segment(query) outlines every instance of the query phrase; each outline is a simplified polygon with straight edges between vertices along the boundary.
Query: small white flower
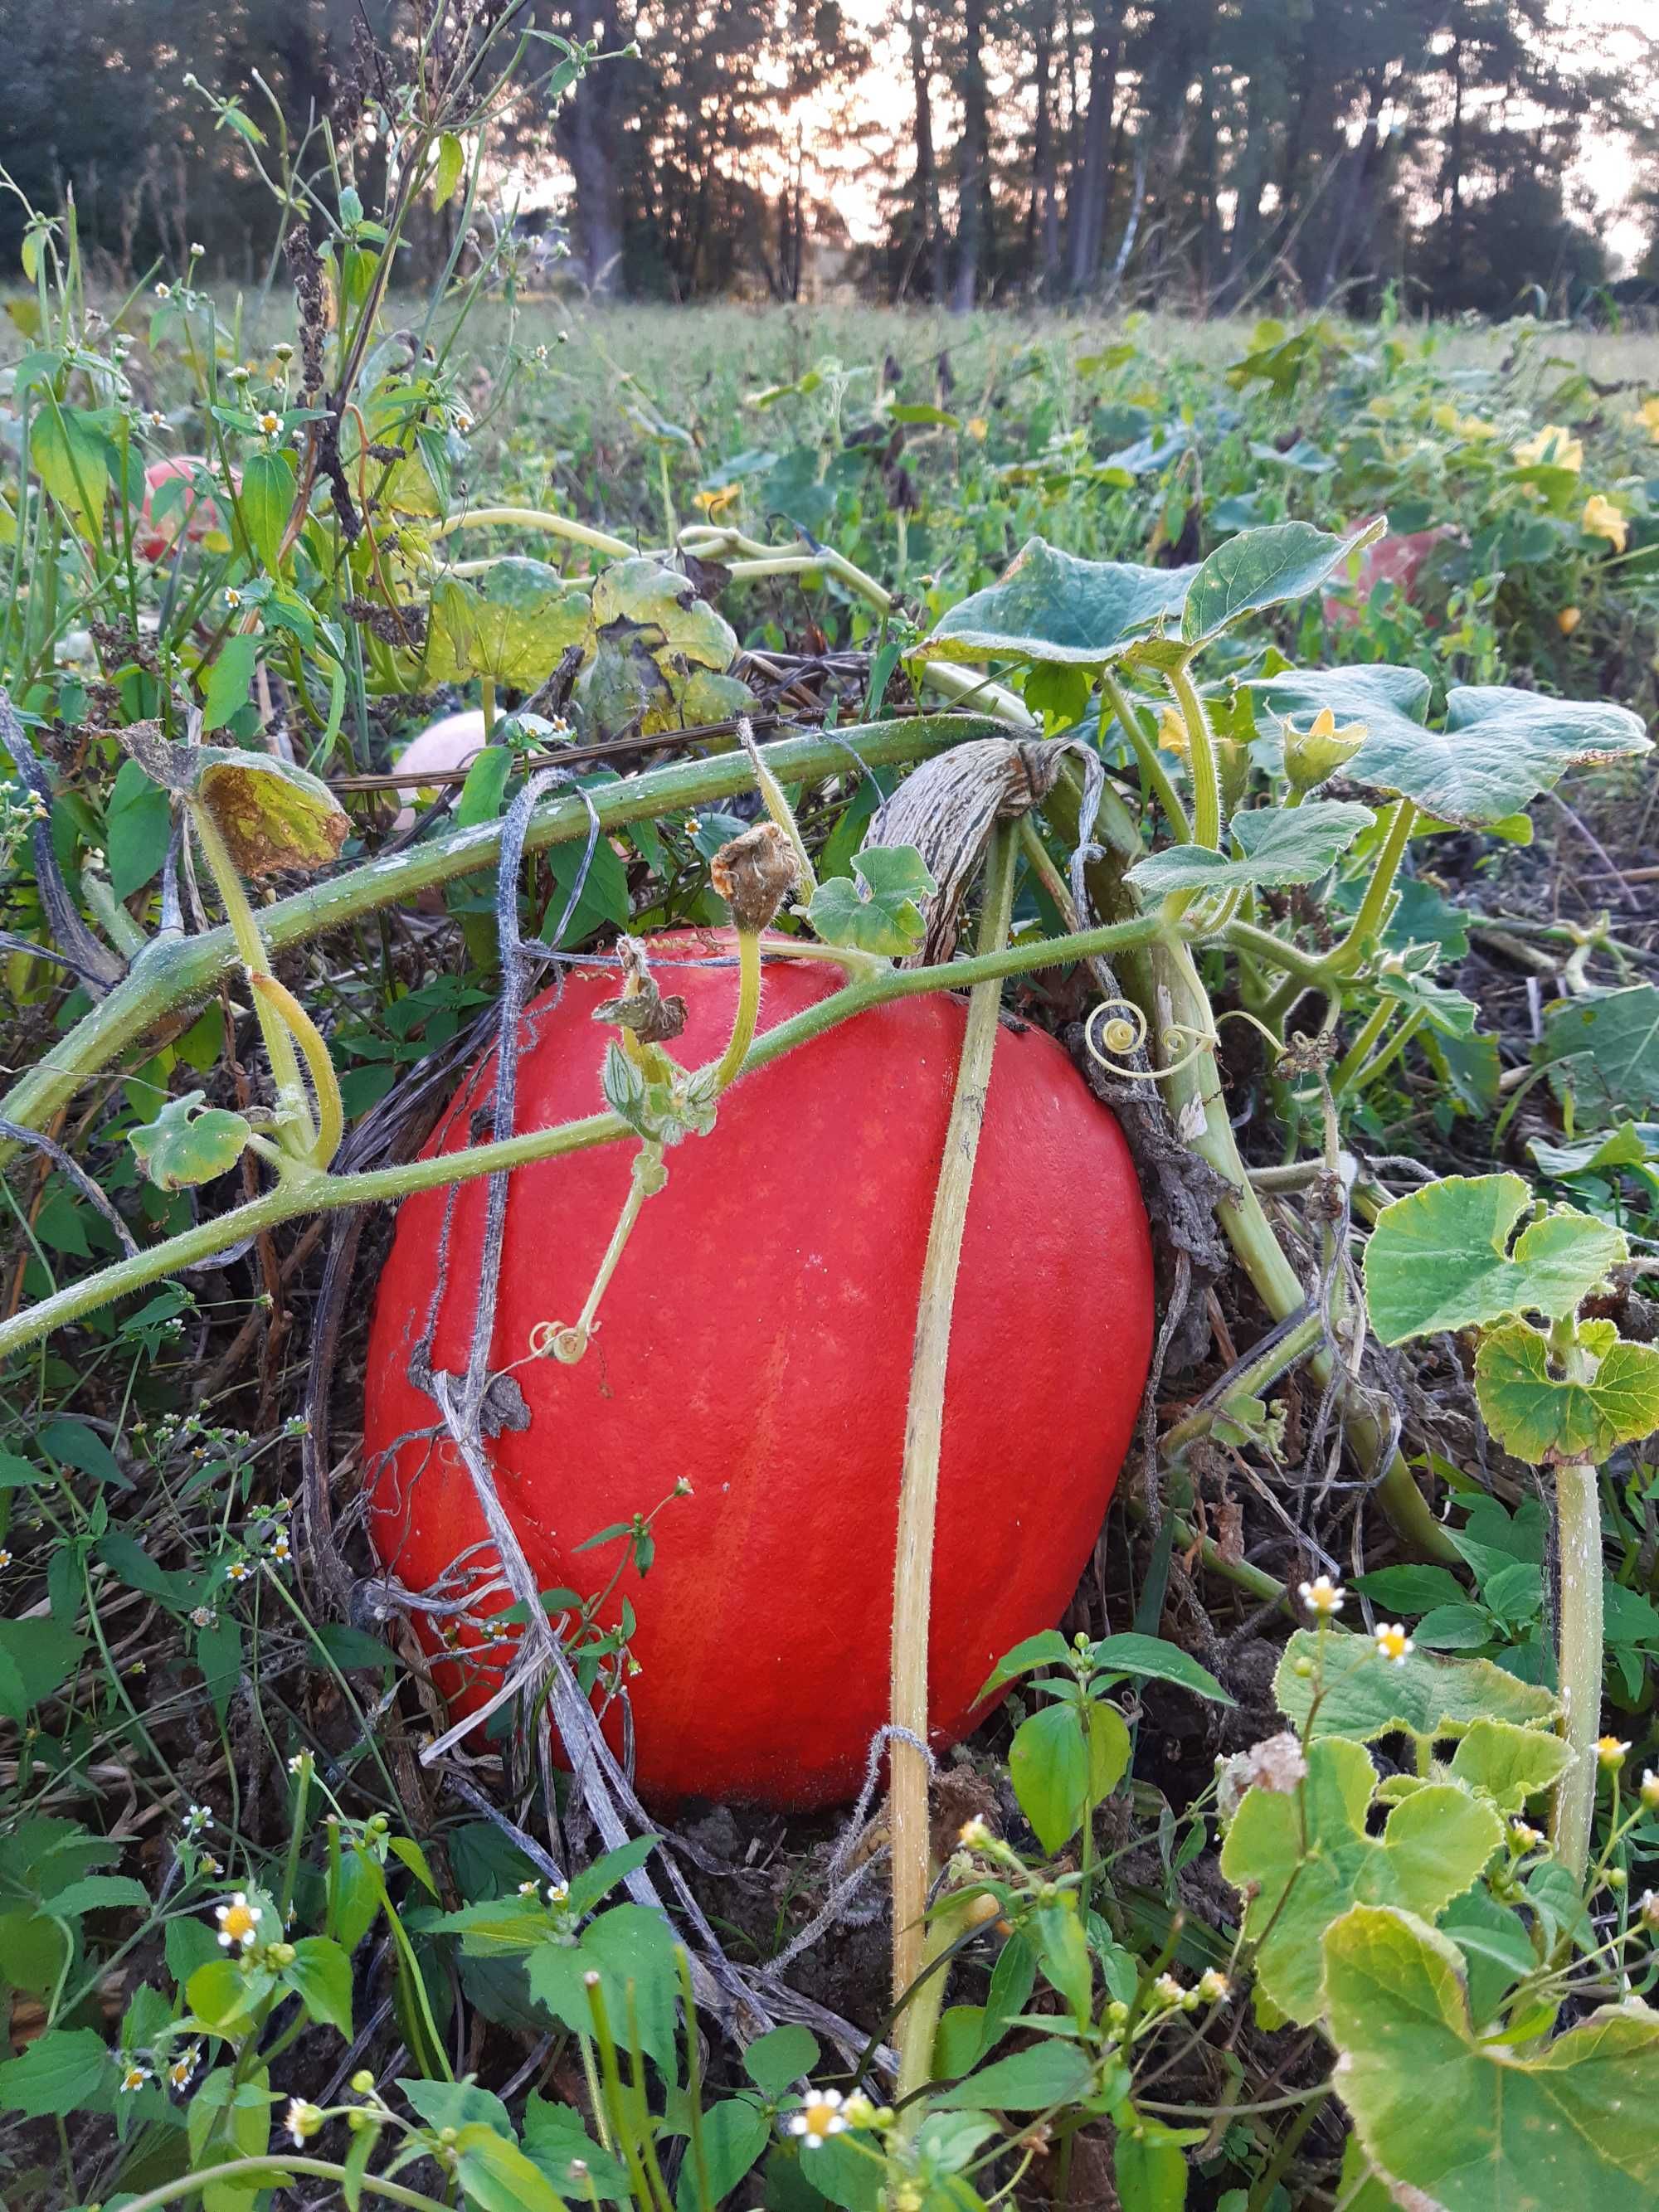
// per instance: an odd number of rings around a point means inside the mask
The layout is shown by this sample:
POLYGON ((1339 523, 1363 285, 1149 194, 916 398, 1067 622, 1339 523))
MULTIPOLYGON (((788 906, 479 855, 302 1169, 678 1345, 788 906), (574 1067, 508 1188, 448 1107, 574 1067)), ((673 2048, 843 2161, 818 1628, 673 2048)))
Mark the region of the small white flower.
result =
POLYGON ((533 1880, 522 1882, 517 1886, 517 1893, 521 1897, 528 1899, 538 1898, 539 1891, 538 1883, 533 1880))
POLYGON ((1218 1969, 1212 1968, 1206 1971, 1197 1984, 1196 1994, 1203 2002, 1217 2005, 1226 2002, 1232 1992, 1229 1977, 1218 1969))
POLYGON ((192 1609, 190 1618, 192 1624, 199 1629, 204 1629, 212 1626, 216 1619, 216 1613, 213 1608, 202 1604, 192 1609))
POLYGON ((119 2087, 122 2094, 136 2094, 151 2077, 151 2069, 135 2057, 129 2057, 118 2062, 123 2069, 119 2087))
POLYGON ((9 1568, 13 1563, 13 1554, 9 1548, 0 1547, 0 1571, 9 1568))
POLYGON ((199 1865, 200 1871, 206 1875, 216 1876, 223 1871, 222 1864, 212 1854, 203 1853, 200 1857, 199 1865))
POLYGON ((1415 1648, 1402 1623, 1378 1623, 1373 1634, 1377 1656, 1387 1662, 1398 1666, 1402 1665, 1415 1648))
POLYGON ((1152 1985, 1152 1995, 1161 2006, 1170 2007, 1179 2006, 1187 1994, 1182 1983, 1172 1973, 1165 1972, 1158 1976, 1152 1985))
POLYGON ((292 1776, 299 1777, 311 1771, 312 1758, 309 1751, 302 1750, 290 1756, 288 1763, 288 1771, 292 1776))
POLYGON ((227 587, 223 594, 224 603, 228 610, 234 611, 240 608, 242 605, 242 594, 233 587, 227 587))
POLYGON ((282 416, 273 410, 266 410, 262 411, 257 418, 257 425, 260 431, 268 437, 273 438, 279 434, 283 428, 282 416))
POLYGON ((1639 1793, 1643 1806, 1650 1810, 1659 1810, 1659 1772, 1650 1768, 1644 1770, 1639 1793))
POLYGON ((290 2098, 283 2124, 296 2145, 301 2145, 319 2132, 323 2124, 323 2115, 319 2107, 298 2098, 290 2098))
POLYGON ((158 282, 154 288, 154 295, 156 299, 165 301, 172 297, 172 287, 165 282, 158 282))
POLYGON ((1644 1893, 1638 1905, 1638 1916, 1642 1924, 1649 1932, 1659 1935, 1659 1893, 1650 1889, 1644 1893))
POLYGON ((161 409, 152 409, 147 412, 146 419, 151 427, 160 429, 167 427, 167 420, 166 413, 161 409))
POLYGON ((187 1808, 186 1820, 187 1826, 192 1833, 198 1833, 214 1826, 214 1816, 210 1808, 192 1802, 187 1808))
POLYGON ((550 1907, 562 1908, 568 1903, 569 1891, 568 1881, 562 1881, 547 1885, 546 1901, 550 1907))
POLYGON ((222 1905, 216 1909, 216 1917, 218 1923, 218 1941, 221 1947, 229 1948, 237 1944, 246 1952, 257 1942, 258 1924, 262 1917, 262 1908, 249 1902, 246 1893, 234 1893, 228 1905, 222 1905))
POLYGON ((1315 1579, 1300 1583, 1298 1593, 1304 1606, 1319 1618, 1330 1618, 1342 1611, 1346 1592, 1328 1575, 1322 1574, 1315 1579))
POLYGON ((841 2093, 834 2090, 814 2091, 810 2094, 801 2109, 791 2117, 788 2128, 792 2135, 803 2139, 808 2147, 817 2148, 830 2136, 844 2130, 848 2124, 841 2108, 843 2101, 841 2093))
POLYGON ((182 2090, 189 2084, 199 2063, 202 2045, 193 2043, 167 2067, 169 2085, 176 2090, 182 2090))
POLYGON ((1596 1740, 1595 1748, 1598 1763, 1606 1770, 1615 1772, 1621 1768, 1630 1750, 1630 1742, 1607 1735, 1596 1740))
POLYGON ((1542 1847, 1545 1838, 1540 1830, 1517 1817, 1510 1821, 1509 1830, 1511 1846, 1518 1855, 1524 1855, 1542 1847))
POLYGON ((291 1557, 291 1548, 289 1538, 285 1531, 278 1531, 270 1546, 270 1556, 280 1564, 286 1564, 291 1557))
POLYGON ((239 1583, 249 1578, 252 1570, 245 1560, 238 1559, 232 1561, 226 1568, 227 1579, 234 1583, 239 1583))

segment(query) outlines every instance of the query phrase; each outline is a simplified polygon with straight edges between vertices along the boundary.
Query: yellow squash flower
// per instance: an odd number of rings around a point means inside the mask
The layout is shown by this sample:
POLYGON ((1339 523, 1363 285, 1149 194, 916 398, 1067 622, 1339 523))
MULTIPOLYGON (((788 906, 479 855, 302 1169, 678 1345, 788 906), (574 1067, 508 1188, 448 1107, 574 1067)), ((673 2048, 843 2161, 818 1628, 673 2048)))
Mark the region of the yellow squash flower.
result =
POLYGON ((1648 432, 1650 437, 1656 443, 1659 443, 1659 397, 1647 398, 1636 411, 1636 419, 1648 432))
POLYGON ((1548 425, 1534 436, 1514 447, 1514 459, 1523 466, 1547 465, 1577 471, 1583 467, 1583 445, 1565 426, 1548 425))
POLYGON ((1581 526, 1585 533, 1604 538, 1618 553, 1624 553, 1627 541, 1627 524, 1624 514, 1609 500, 1600 494, 1591 495, 1586 501, 1581 518, 1581 526))

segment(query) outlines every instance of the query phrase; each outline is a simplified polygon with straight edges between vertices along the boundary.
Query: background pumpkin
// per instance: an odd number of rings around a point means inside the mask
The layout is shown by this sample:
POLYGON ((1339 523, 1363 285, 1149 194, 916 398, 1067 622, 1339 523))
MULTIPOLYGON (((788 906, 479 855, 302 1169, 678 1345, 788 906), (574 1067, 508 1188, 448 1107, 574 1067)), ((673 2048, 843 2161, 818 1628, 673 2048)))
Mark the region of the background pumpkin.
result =
MULTIPOLYGON (((862 1015, 741 1080, 722 1102, 714 1133, 671 1151, 667 1190, 647 1203, 600 1310, 600 1330, 578 1367, 540 1358, 514 1367, 530 1419, 490 1440, 500 1494, 544 1587, 601 1588, 614 1554, 574 1553, 596 1531, 655 1505, 683 1476, 694 1488, 659 1519, 656 1560, 643 1583, 630 1569, 619 1590, 638 1610, 633 1704, 641 1792, 811 1807, 851 1794, 887 1710, 889 1630, 897 1493, 918 1287, 964 1018, 961 1003, 932 994, 862 1015)), ((999 1036, 957 1293, 947 1388, 933 1589, 930 1701, 939 1744, 965 1732, 978 1686, 1003 1651, 1061 1613, 1091 1549, 1134 1425, 1151 1350, 1153 1280, 1147 1224, 1123 1136, 1047 1034, 1005 1026, 999 1036)), ((365 1421, 373 1537, 381 1558, 412 1588, 426 1588, 483 1529, 469 1480, 407 1368, 443 1271, 432 1363, 453 1373, 465 1367, 474 1304, 485 1187, 459 1187, 443 1254, 444 1193, 405 1200, 373 1316, 365 1421)), ((633 1146, 618 1145, 518 1170, 507 1212, 493 1366, 523 1362, 537 1324, 575 1317, 626 1195, 633 1146)), ((605 1032, 590 1017, 618 979, 610 969, 578 970, 526 1010, 518 1126, 539 1127, 597 1110, 605 1032)), ((666 965, 732 946, 725 932, 653 939, 663 990, 684 994, 690 1019, 674 1054, 693 1066, 720 1052, 736 1006, 736 969, 666 965)), ((828 995, 840 978, 824 964, 775 961, 765 969, 762 1030, 828 995)), ((467 1079, 428 1150, 456 1150, 490 1094, 493 1060, 467 1079)))

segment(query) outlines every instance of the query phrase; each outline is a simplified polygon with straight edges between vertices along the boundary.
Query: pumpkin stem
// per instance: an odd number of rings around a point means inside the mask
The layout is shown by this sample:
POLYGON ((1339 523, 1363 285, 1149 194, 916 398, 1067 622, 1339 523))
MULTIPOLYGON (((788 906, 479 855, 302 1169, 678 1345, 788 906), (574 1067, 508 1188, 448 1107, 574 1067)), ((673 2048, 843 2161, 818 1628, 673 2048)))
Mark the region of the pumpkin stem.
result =
MULTIPOLYGON (((1000 1006, 1000 979, 989 977, 973 987, 923 1268, 916 1324, 899 1501, 891 1638, 891 1725, 890 1811, 893 1879, 893 1995, 901 2002, 922 1969, 929 1863, 927 1742, 928 1729, 927 1665, 932 1571, 946 1373, 955 1291, 976 1154, 984 1117, 1000 1006)), ((988 848, 985 900, 977 942, 981 954, 998 951, 1006 940, 1012 914, 1017 842, 1006 827, 997 825, 988 848)), ((926 2081, 933 2038, 923 2013, 904 2014, 900 2023, 901 2087, 926 2081)))

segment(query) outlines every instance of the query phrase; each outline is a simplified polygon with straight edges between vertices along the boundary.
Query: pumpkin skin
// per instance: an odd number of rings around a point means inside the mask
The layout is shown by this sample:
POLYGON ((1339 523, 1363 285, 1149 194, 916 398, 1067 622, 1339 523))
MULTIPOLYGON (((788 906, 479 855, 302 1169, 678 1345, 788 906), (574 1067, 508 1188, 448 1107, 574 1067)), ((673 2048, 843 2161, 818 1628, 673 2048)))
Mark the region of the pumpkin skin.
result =
POLYGON ((134 535, 134 550, 145 562, 158 563, 170 554, 182 530, 188 544, 195 544, 224 527, 216 503, 207 495, 187 489, 181 505, 175 505, 158 521, 152 517, 152 498, 166 483, 180 477, 192 485, 198 472, 210 470, 212 465, 202 455, 169 457, 152 463, 145 471, 145 491, 134 535))
MULTIPOLYGON (((579 1365, 525 1358, 536 1325, 577 1316, 627 1195, 634 1146, 617 1143, 515 1170, 507 1208, 492 1370, 512 1364, 531 1418, 488 1440, 500 1493, 542 1588, 601 1589, 618 1553, 573 1551, 596 1531, 653 1508, 683 1476, 694 1488, 658 1517, 656 1558, 643 1582, 629 1565, 605 1619, 627 1597, 637 1611, 631 1695, 639 1792, 659 1803, 692 1796, 805 1809, 853 1795, 887 1710, 890 1606, 900 1472, 918 1294, 966 1008, 938 992, 866 1012, 738 1081, 721 1101, 716 1130, 667 1152, 668 1187, 646 1204, 599 1310, 599 1328, 579 1365)), ((1049 1036, 1000 1029, 965 1234, 948 1368, 932 1601, 930 1704, 939 1748, 969 1730, 980 1685, 1004 1651, 1060 1616, 1091 1552, 1136 1420, 1151 1352, 1154 1287, 1148 1226, 1124 1137, 1049 1036)), ((368 1352, 364 1448, 374 1548, 408 1587, 422 1590, 485 1530, 468 1476, 406 1369, 432 1299, 447 1194, 404 1200, 377 1294, 368 1352)), ((615 970, 584 969, 526 1009, 516 1120, 521 1132, 594 1112, 605 1039, 591 1010, 618 988, 615 970)), ((672 1050, 688 1066, 715 1058, 731 1031, 737 971, 665 964, 732 950, 729 933, 679 933, 653 940, 664 994, 684 993, 690 1019, 672 1050)), ((432 1365, 458 1374, 466 1364, 486 1198, 482 1179, 457 1190, 432 1365)), ((825 963, 769 960, 763 976, 762 1030, 830 995, 841 976, 825 963)), ((427 1150, 458 1150, 492 1092, 493 1056, 465 1083, 427 1150)), ((498 1680, 489 1662, 439 1671, 463 1710, 498 1680)))

